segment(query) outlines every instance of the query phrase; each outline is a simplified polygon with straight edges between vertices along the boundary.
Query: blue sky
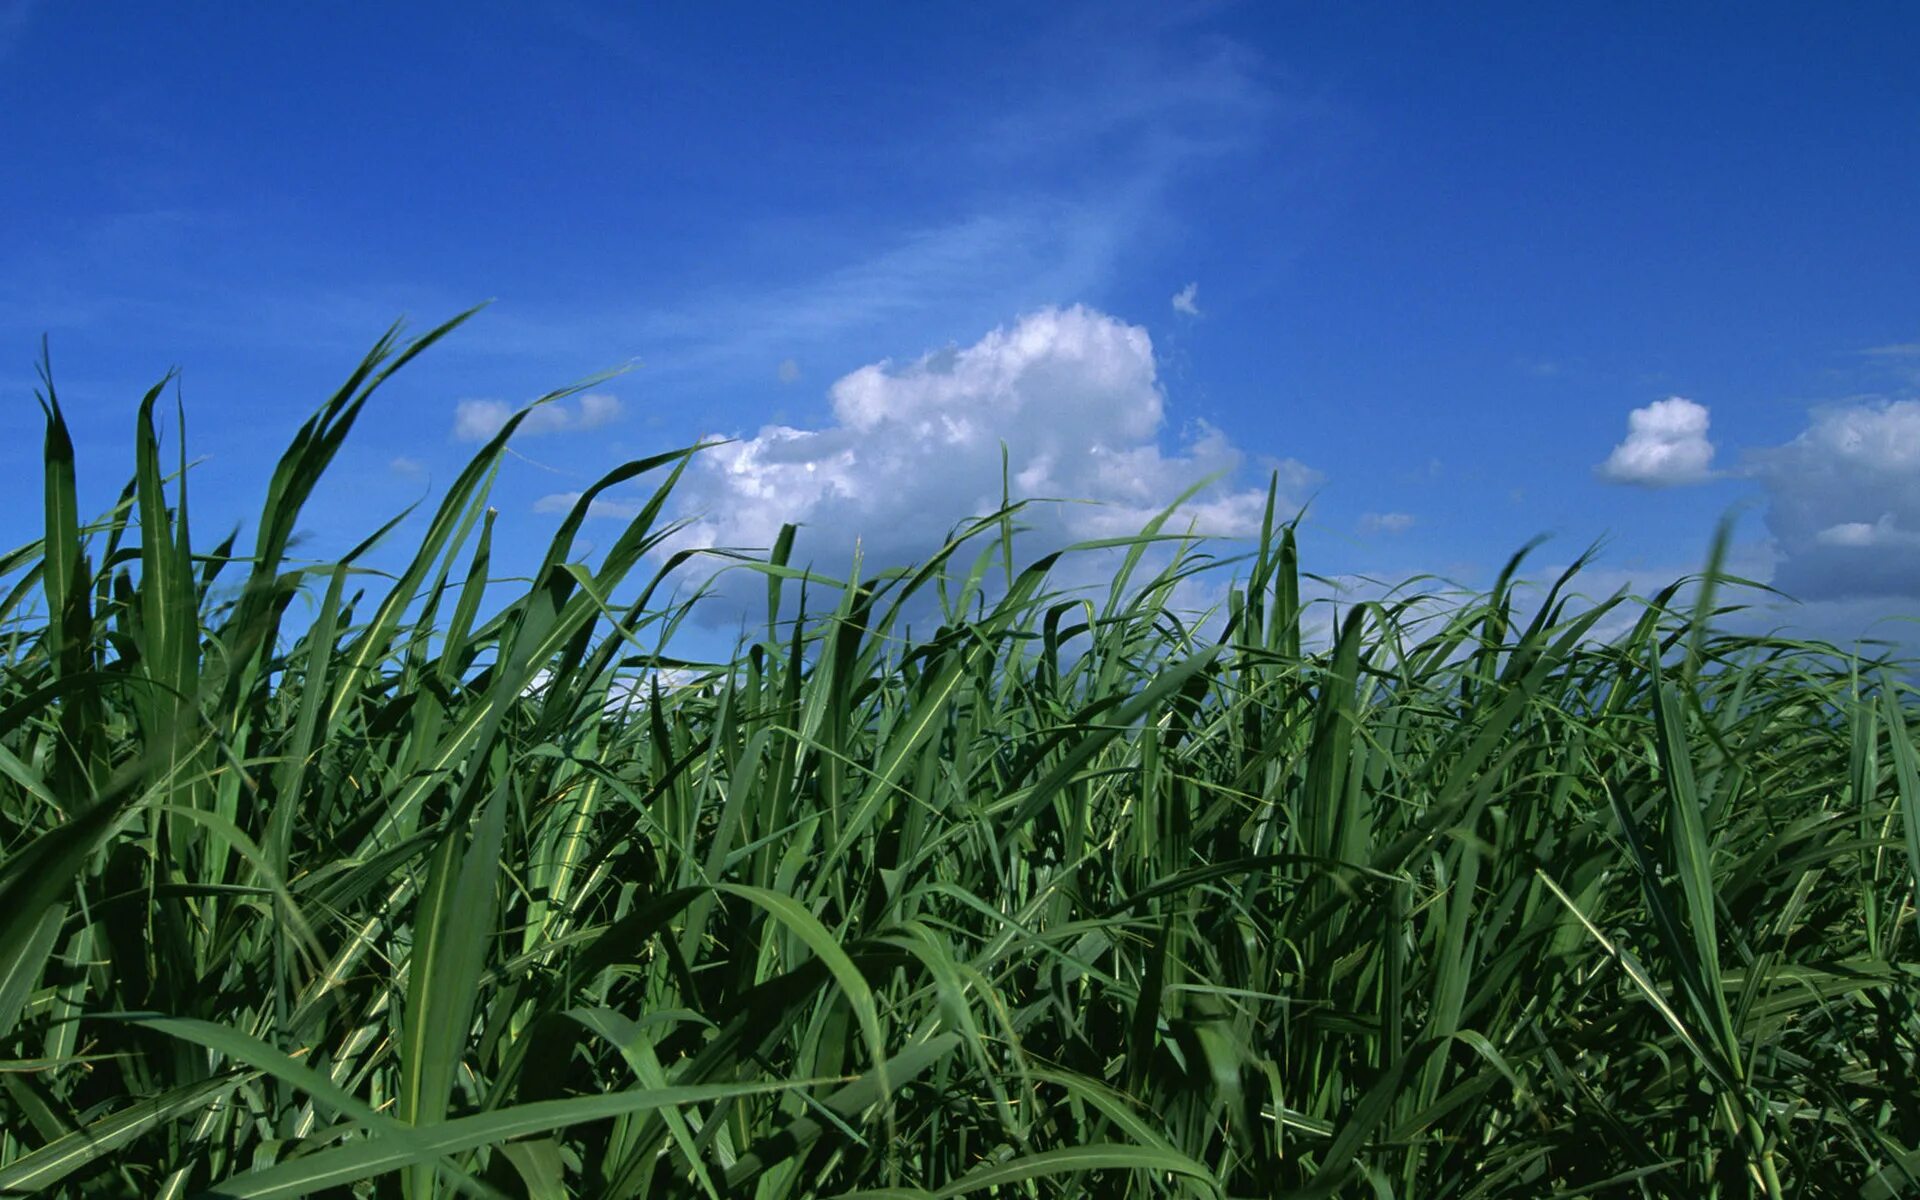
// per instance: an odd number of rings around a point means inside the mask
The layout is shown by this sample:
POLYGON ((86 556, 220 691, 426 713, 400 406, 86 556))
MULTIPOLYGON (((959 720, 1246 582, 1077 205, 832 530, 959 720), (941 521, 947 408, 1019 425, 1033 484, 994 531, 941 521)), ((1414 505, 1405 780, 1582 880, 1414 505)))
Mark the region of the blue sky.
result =
POLYGON ((1553 534, 1543 564, 1609 538, 1600 585, 1628 577, 1650 587, 1697 564, 1717 516, 1739 508, 1739 564, 1811 600, 1798 619, 1836 637, 1920 603, 1920 87, 1911 62, 1920 16, 1911 6, 1353 5, 338 6, 65 6, 0 3, 0 521, 9 546, 36 536, 39 487, 34 365, 45 333, 93 499, 102 507, 129 472, 133 409, 145 385, 180 367, 202 541, 246 521, 289 434, 395 317, 422 327, 486 298, 490 309, 399 377, 366 418, 306 522, 312 553, 336 551, 452 475, 499 411, 609 366, 639 364, 522 437, 497 489, 507 554, 532 557, 564 496, 623 460, 714 434, 740 439, 694 470, 680 508, 693 537, 752 545, 789 518, 807 523, 807 553, 837 568, 856 534, 873 556, 908 556, 997 492, 1000 440, 1032 493, 1100 500, 1036 519, 1035 545, 1117 530, 1209 470, 1232 470, 1195 507, 1203 528, 1236 534, 1270 472, 1310 511, 1307 565, 1326 574, 1444 572, 1478 583, 1533 534, 1553 534))

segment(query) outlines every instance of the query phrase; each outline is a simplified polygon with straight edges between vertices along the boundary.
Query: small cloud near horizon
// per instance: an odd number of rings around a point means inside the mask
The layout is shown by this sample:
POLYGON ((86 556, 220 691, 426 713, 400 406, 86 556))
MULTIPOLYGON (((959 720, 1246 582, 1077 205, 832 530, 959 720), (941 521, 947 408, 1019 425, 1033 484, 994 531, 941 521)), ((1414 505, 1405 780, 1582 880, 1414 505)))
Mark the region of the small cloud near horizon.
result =
POLYGON ((1676 395, 1634 410, 1629 415, 1629 434, 1595 470, 1599 477, 1607 482, 1653 488, 1680 486, 1704 482, 1712 478, 1711 462, 1716 449, 1708 437, 1710 418, 1708 407, 1676 395))
MULTIPOLYGON (((593 393, 580 396, 573 406, 557 401, 532 409, 515 432, 523 436, 539 436, 557 433, 586 431, 607 425, 620 417, 623 407, 618 398, 610 394, 593 393)), ((452 435, 458 441, 484 441, 499 432, 517 410, 504 401, 493 399, 463 399, 456 405, 452 435)))

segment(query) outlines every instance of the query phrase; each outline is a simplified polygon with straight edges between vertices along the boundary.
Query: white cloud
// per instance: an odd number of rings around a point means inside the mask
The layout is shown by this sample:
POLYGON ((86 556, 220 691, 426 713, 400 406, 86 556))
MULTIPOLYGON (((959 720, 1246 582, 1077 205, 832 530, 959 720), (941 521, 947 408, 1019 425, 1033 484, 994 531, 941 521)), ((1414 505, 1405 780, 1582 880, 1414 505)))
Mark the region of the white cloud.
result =
POLYGON ((1781 557, 1778 579, 1781 588, 1797 596, 1822 599, 1869 596, 1920 597, 1920 401, 1850 403, 1815 410, 1807 428, 1786 445, 1750 453, 1752 472, 1766 490, 1769 502, 1766 520, 1781 557))
POLYGON ((1201 316, 1201 311, 1197 304, 1197 282, 1191 282, 1171 297, 1171 304, 1175 311, 1191 316, 1201 316))
POLYGON ((402 455, 394 457, 389 464, 389 468, 394 474, 409 478, 417 478, 426 474, 426 467, 422 462, 414 458, 402 455))
MULTIPOLYGON (((803 527, 794 562, 816 561, 824 571, 842 567, 859 539, 868 566, 924 559, 958 522, 1000 506, 1003 442, 1007 448, 1007 486, 1014 497, 1095 502, 1037 505, 1023 513, 1022 558, 1077 540, 1133 534, 1191 484, 1241 465, 1242 455, 1221 431, 1196 420, 1174 450, 1162 449, 1166 407, 1147 330, 1084 307, 1042 309, 963 348, 949 347, 904 364, 885 361, 857 369, 831 385, 832 422, 816 430, 776 425, 701 453, 684 480, 678 501, 691 520, 673 546, 766 547, 786 521, 803 527)), ((1223 479, 1196 495, 1173 524, 1180 531, 1237 536, 1257 532, 1264 508, 1265 487, 1235 487, 1223 479)), ((1290 460, 1272 465, 1289 493, 1318 481, 1317 472, 1290 460)))
POLYGON ((1654 487, 1673 486, 1703 482, 1711 477, 1710 465, 1715 449, 1708 437, 1709 409, 1705 406, 1677 395, 1630 412, 1628 437, 1616 447, 1596 472, 1608 482, 1654 487))
POLYGON ((1390 512, 1380 513, 1370 512, 1362 515, 1360 522, 1363 532, 1396 534, 1404 532, 1416 523, 1416 518, 1409 514, 1401 512, 1390 512))
MULTIPOLYGON (((535 436, 554 433, 585 431, 609 424, 621 415, 622 404, 613 394, 583 394, 571 408, 559 400, 537 407, 522 421, 516 433, 521 436, 535 436)), ((457 403, 452 436, 461 441, 483 441, 493 436, 503 427, 516 409, 503 401, 492 399, 465 399, 457 403)))

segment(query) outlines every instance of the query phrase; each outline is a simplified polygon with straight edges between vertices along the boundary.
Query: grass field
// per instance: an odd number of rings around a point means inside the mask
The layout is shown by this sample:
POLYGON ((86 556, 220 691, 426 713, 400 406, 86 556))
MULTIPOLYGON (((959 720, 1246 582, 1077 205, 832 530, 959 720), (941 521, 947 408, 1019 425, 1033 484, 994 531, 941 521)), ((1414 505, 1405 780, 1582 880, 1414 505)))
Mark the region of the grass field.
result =
POLYGON ((684 451, 620 469, 580 499, 531 583, 483 607, 492 523, 486 493, 511 425, 447 489, 393 578, 288 556, 303 505, 379 382, 447 328, 405 345, 391 336, 294 437, 247 546, 190 544, 183 453, 160 457, 150 395, 139 413, 136 472, 118 508, 83 521, 68 430, 47 384, 45 537, 0 561, 0 1195, 187 1197, 700 1196, 1894 1197, 1920 1194, 1920 768, 1911 685, 1823 647, 1717 631, 1730 587, 1573 605, 1576 576, 1522 607, 1507 575, 1486 595, 1349 604, 1327 618, 1302 606, 1293 532, 1281 513, 1244 564, 1219 620, 1183 622, 1169 596, 1201 559, 1190 546, 1160 570, 1138 540, 1109 592, 1062 596, 1008 533, 1018 513, 990 515, 916 569, 840 584, 787 566, 787 540, 745 570, 765 578, 765 626, 732 665, 662 689, 675 562, 655 555, 684 451), (569 548, 595 493, 637 478, 658 488, 648 508, 586 567, 569 548))

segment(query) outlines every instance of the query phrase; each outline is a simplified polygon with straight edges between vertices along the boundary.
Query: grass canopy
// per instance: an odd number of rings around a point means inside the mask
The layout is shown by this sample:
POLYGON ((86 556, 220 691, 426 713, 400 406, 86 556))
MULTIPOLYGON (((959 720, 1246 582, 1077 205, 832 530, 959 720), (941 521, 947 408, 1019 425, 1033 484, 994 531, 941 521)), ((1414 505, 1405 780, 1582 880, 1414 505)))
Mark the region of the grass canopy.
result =
POLYGON ((731 662, 692 672, 665 651, 689 604, 673 591, 668 500, 695 447, 624 465, 580 496, 533 576, 500 602, 487 493, 518 415, 455 478, 384 585, 368 590, 362 547, 331 563, 289 556, 300 513, 380 383, 459 321, 407 342, 391 333, 295 434, 272 477, 251 548, 192 540, 184 460, 162 462, 151 392, 137 408, 134 475, 110 512, 82 519, 72 441, 50 378, 45 383, 45 534, 0 563, 0 1194, 87 1197, 1068 1197, 1896 1197, 1920 1194, 1920 756, 1906 677, 1824 645, 1723 632, 1718 556, 1692 590, 1576 604, 1577 570, 1523 605, 1511 567, 1487 593, 1319 605, 1304 603, 1294 528, 1273 512, 1211 620, 1184 620, 1173 602, 1192 553, 1157 554, 1158 522, 1121 548, 1113 588, 1091 599, 1054 583, 1058 554, 1021 566, 1011 511, 977 521, 918 568, 824 584, 789 564, 792 533, 743 568, 766 578, 767 619, 731 662), (654 490, 617 539, 584 561, 574 540, 597 493, 635 480, 654 490), (935 629, 909 636, 905 616, 933 605, 935 629))

